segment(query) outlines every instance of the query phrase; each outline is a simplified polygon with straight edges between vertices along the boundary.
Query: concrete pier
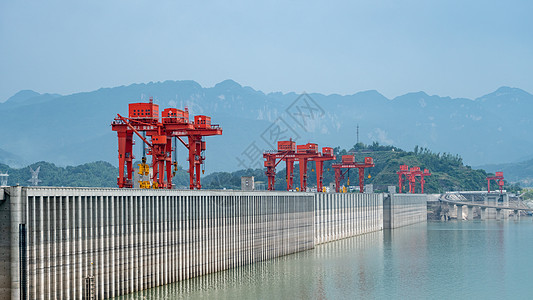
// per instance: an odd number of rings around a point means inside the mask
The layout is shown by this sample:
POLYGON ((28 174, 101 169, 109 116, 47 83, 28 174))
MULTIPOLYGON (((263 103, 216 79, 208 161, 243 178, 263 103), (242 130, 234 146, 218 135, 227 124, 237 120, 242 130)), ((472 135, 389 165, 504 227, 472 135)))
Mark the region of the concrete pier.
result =
MULTIPOLYGON (((491 193, 484 196, 484 204, 494 206, 500 206, 505 207, 509 206, 509 198, 508 194, 491 193)), ((498 213, 497 211, 502 209, 496 208, 487 208, 487 213, 485 219, 505 219, 509 218, 509 216, 512 210, 504 209, 498 213)))
POLYGON ((22 192, 22 187, 13 187, 11 188, 0 188, 0 192, 3 199, 0 203, 0 227, 1 231, 0 238, 0 299, 21 299, 20 264, 21 259, 20 255, 19 238, 19 224, 23 224, 24 210, 22 192))
MULTIPOLYGON (((509 206, 509 195, 506 193, 502 195, 502 206, 509 206)), ((502 212, 504 220, 505 219, 508 219, 510 214, 513 211, 509 210, 505 210, 502 212)))
MULTIPOLYGON (((484 202, 485 205, 496 206, 497 206, 498 202, 499 194, 493 193, 485 195, 484 202)), ((485 219, 496 219, 496 209, 494 208, 487 208, 486 211, 485 219)))
POLYGON ((462 221, 463 219, 463 205, 456 205, 457 213, 457 219, 458 221, 462 221))
POLYGON ((473 220, 474 218, 473 210, 473 206, 467 206, 468 212, 467 219, 469 220, 473 220))

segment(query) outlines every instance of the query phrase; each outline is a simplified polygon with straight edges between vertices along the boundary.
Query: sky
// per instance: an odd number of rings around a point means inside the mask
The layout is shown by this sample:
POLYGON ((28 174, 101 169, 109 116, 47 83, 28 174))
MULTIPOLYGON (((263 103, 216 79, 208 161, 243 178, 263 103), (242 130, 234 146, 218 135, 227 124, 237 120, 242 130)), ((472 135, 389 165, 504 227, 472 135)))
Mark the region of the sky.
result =
POLYGON ((0 5, 0 103, 20 90, 31 89, 41 93, 68 94, 142 82, 173 80, 194 80, 207 88, 228 78, 265 92, 282 91, 352 94, 363 90, 376 90, 390 98, 410 92, 421 91, 442 96, 475 98, 491 92, 502 86, 518 87, 533 93, 533 17, 533 1, 457 1, 453 0, 431 1, 391 1, 385 0, 351 1, 98 1, 17 1, 1 0, 0 5))

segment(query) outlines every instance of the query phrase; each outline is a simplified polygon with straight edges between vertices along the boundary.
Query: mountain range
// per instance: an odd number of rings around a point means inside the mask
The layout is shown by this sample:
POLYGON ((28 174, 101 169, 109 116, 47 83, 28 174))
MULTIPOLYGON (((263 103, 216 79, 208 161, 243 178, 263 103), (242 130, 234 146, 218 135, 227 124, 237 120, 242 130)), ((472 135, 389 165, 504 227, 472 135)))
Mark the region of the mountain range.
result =
POLYGON ((494 164, 482 165, 477 167, 493 173, 497 171, 502 171, 504 174, 504 178, 509 181, 519 183, 523 187, 533 187, 533 159, 515 163, 494 164))
MULTIPOLYGON (((262 167, 262 150, 274 148, 276 140, 292 138, 299 143, 315 142, 322 146, 351 148, 358 140, 368 144, 375 142, 412 150, 416 144, 436 151, 461 155, 467 165, 481 165, 516 162, 533 157, 533 139, 529 138, 533 129, 533 95, 518 88, 502 87, 491 93, 474 99, 442 97, 421 92, 410 93, 390 99, 375 91, 365 91, 350 95, 308 93, 265 93, 227 79, 211 87, 204 87, 193 81, 171 81, 134 84, 68 95, 42 94, 30 90, 21 91, 0 104, 0 118, 2 122, 2 138, 0 142, 0 162, 17 167, 36 161, 49 161, 61 166, 81 164, 94 161, 107 161, 117 165, 117 138, 110 125, 118 113, 127 117, 128 103, 145 102, 152 96, 161 109, 169 107, 188 108, 191 115, 204 114, 212 117, 212 121, 223 128, 223 136, 207 137, 206 172, 262 167)), ((180 164, 186 164, 186 149, 180 146, 178 154, 180 164)), ((134 149, 137 159, 141 156, 140 139, 134 149)))

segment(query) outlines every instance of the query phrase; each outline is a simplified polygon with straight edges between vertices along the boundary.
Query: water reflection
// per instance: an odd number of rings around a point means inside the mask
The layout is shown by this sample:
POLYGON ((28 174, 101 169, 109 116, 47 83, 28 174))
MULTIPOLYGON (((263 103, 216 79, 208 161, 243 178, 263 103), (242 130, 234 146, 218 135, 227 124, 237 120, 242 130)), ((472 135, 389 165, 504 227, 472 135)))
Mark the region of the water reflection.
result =
POLYGON ((318 246, 311 250, 205 276, 121 297, 118 299, 210 299, 214 298, 219 299, 319 299, 335 298, 352 295, 354 291, 353 287, 360 287, 357 292, 361 297, 370 293, 381 284, 381 280, 383 276, 383 246, 384 232, 377 232, 318 246))
POLYGON ((422 224, 398 229, 367 234, 318 246, 312 250, 180 282, 126 296, 120 299, 348 299, 361 298, 366 299, 387 298, 398 299, 457 298, 514 298, 518 295, 529 295, 528 282, 529 271, 533 266, 533 261, 523 254, 533 248, 533 223, 529 220, 518 223, 504 221, 484 222, 449 222, 422 224))

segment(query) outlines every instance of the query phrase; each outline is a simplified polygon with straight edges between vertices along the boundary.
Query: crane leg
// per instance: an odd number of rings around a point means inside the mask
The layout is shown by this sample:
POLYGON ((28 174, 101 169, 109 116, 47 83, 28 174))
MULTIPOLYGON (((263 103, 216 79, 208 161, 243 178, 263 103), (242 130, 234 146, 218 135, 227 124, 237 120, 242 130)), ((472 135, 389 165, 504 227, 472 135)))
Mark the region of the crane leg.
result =
POLYGON ((305 192, 306 190, 307 181, 306 183, 307 176, 307 159, 303 158, 299 159, 300 180, 300 187, 302 192, 305 192))
POLYGON ((335 189, 337 193, 340 191, 340 182, 341 172, 340 168, 335 168, 335 189))
POLYGON ((363 193, 364 191, 364 168, 359 168, 359 181, 360 193, 363 193))
POLYGON ((192 136, 189 136, 189 164, 190 190, 191 188, 191 190, 195 188, 196 184, 195 179, 195 162, 196 144, 192 136))
POLYGON ((293 189, 293 180, 294 174, 293 176, 294 170, 294 160, 288 160, 286 161, 287 181, 287 191, 293 189))
POLYGON ((124 176, 125 161, 126 155, 126 132, 117 132, 118 138, 118 148, 119 170, 119 175, 117 179, 117 183, 119 188, 123 188, 125 183, 124 176))
POLYGON ((322 192, 323 182, 323 161, 316 161, 316 168, 317 186, 317 192, 322 192))

